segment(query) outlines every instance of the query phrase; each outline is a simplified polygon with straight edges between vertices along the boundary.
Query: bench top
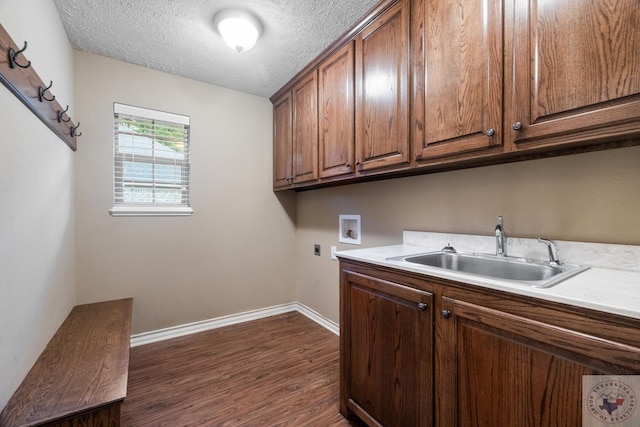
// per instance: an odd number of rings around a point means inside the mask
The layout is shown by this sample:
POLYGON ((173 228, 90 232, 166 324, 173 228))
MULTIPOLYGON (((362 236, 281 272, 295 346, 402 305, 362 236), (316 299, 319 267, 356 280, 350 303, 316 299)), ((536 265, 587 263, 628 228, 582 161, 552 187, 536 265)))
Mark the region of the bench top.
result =
POLYGON ((132 298, 75 306, 50 341, 0 415, 0 426, 32 426, 41 424, 123 400, 126 396, 128 373, 132 310, 132 298))

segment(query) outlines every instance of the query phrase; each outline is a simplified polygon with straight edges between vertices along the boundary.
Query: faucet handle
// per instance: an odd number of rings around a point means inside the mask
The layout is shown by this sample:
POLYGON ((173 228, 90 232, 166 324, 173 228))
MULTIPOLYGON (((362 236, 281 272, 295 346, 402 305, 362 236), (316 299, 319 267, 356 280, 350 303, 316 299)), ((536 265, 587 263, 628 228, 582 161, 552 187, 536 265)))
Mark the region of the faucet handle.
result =
POLYGON ((543 238, 538 238, 538 242, 546 244, 547 246, 549 257, 549 261, 551 264, 555 264, 559 265, 560 263, 559 259, 558 258, 558 253, 559 249, 558 245, 554 240, 543 238), (553 247, 555 247, 555 253, 554 255, 553 247))
POLYGON ((449 243, 447 243, 447 244, 441 251, 444 253, 455 253, 457 252, 455 248, 449 243))

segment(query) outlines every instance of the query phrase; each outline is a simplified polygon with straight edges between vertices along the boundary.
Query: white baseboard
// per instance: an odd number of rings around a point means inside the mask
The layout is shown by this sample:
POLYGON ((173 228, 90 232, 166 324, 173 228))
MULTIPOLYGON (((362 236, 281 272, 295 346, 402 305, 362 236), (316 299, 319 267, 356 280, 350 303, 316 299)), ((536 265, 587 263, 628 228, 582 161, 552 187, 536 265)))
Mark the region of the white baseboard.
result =
POLYGON ((295 304, 295 310, 309 318, 325 328, 334 334, 339 336, 339 324, 329 319, 306 306, 300 303, 296 302, 295 304))
POLYGON ((131 340, 131 347, 139 346, 195 333, 223 327, 293 311, 297 311, 337 335, 339 335, 339 325, 304 305, 297 302, 284 304, 222 317, 176 326, 148 332, 132 335, 131 340))

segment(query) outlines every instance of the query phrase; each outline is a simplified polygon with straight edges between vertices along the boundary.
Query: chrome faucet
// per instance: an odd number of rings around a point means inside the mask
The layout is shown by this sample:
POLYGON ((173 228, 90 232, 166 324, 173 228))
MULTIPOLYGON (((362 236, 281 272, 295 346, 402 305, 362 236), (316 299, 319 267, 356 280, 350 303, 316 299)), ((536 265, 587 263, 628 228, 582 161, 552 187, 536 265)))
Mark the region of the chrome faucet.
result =
POLYGON ((505 257, 507 256, 507 235, 504 229, 504 221, 502 216, 498 216, 498 223, 495 228, 496 246, 496 256, 500 256, 505 257))
POLYGON ((552 240, 543 238, 538 238, 538 242, 540 242, 546 244, 547 246, 549 257, 549 262, 550 264, 559 265, 560 263, 558 256, 558 246, 556 242, 552 240), (555 247, 555 256, 554 254, 553 247, 555 247))

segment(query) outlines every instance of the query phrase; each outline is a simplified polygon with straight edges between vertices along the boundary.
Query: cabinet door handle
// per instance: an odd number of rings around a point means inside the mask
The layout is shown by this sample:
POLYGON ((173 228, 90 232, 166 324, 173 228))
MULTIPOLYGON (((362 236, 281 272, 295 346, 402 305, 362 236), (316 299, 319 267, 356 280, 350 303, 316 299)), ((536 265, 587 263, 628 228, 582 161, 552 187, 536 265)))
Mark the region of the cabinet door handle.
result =
POLYGON ((451 313, 449 310, 441 310, 441 312, 440 313, 442 318, 447 319, 450 317, 451 313))
POLYGON ((428 308, 427 304, 420 302, 422 303, 418 303, 418 308, 420 311, 424 311, 428 308))
POLYGON ((491 128, 490 128, 485 132, 486 136, 491 137, 495 135, 495 129, 491 128))
POLYGON ((523 126, 522 122, 518 121, 514 123, 512 127, 513 129, 513 130, 517 131, 521 130, 523 126))

